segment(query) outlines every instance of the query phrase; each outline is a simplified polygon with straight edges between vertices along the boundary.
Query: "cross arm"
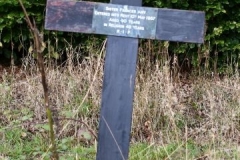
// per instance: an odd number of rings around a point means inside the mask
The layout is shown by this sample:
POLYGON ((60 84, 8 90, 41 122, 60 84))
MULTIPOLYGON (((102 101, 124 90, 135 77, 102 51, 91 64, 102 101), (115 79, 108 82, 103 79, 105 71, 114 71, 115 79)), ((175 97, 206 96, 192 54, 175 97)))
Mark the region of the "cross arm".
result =
POLYGON ((176 41, 182 42, 203 43, 204 36, 205 16, 204 12, 169 9, 160 9, 154 8, 126 6, 92 2, 57 0, 48 0, 47 5, 45 28, 49 30, 53 30, 73 32, 89 33, 119 36, 138 38, 155 39, 159 40, 176 41), (119 10, 127 8, 130 12, 124 12, 119 10), (112 15, 119 15, 117 17, 112 15))

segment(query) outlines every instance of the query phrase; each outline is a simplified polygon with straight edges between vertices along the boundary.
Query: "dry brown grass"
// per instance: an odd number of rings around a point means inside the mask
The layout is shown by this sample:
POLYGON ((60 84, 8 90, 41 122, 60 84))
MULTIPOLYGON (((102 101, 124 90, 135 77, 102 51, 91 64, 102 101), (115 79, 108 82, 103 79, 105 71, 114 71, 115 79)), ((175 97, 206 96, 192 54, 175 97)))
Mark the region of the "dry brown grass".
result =
MULTIPOLYGON (((180 146, 190 141, 196 145, 204 148, 200 156, 210 159, 220 159, 228 154, 231 156, 235 151, 239 151, 240 137, 240 81, 239 76, 226 77, 221 80, 217 79, 205 79, 201 77, 195 77, 190 80, 180 81, 174 81, 170 78, 169 61, 156 61, 150 68, 151 60, 140 55, 137 72, 134 103, 134 107, 132 131, 132 142, 145 142, 156 145, 164 146, 175 143, 180 146)), ((103 64, 104 60, 102 54, 104 44, 101 48, 94 47, 92 56, 85 58, 82 62, 77 61, 77 65, 72 63, 74 58, 70 55, 74 55, 77 49, 69 48, 67 65, 57 68, 50 62, 46 70, 50 92, 51 106, 60 118, 57 125, 59 137, 74 136, 79 140, 78 134, 83 130, 89 130, 96 135, 97 130, 101 96, 103 71, 103 64)), ((0 85, 0 107, 1 113, 0 124, 8 128, 12 121, 21 117, 32 114, 31 118, 21 121, 20 126, 25 127, 34 132, 38 132, 38 129, 34 129, 35 125, 46 121, 45 111, 43 105, 43 91, 40 79, 40 75, 33 59, 28 57, 25 61, 21 70, 16 74, 3 73, 0 85)), ((94 138, 87 142, 92 145, 94 138)), ((159 53, 166 51, 164 48, 159 50, 159 53)), ((181 152, 177 148, 173 154, 181 152)))

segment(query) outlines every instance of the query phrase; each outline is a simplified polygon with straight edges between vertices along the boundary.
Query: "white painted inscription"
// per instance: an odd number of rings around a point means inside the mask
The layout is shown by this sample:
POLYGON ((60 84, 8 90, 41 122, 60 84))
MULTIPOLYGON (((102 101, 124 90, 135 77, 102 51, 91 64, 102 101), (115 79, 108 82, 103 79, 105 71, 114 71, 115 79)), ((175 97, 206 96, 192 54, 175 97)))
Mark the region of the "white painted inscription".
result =
POLYGON ((106 12, 104 12, 94 11, 95 16, 96 15, 105 16, 109 17, 110 15, 110 13, 106 12))
POLYGON ((155 35, 157 16, 157 10, 155 9, 146 8, 140 7, 136 7, 124 5, 104 4, 99 4, 94 8, 93 21, 93 26, 96 30, 96 32, 98 32, 108 34, 114 34, 133 37, 137 37, 141 36, 141 33, 143 38, 146 35, 150 37, 155 35))

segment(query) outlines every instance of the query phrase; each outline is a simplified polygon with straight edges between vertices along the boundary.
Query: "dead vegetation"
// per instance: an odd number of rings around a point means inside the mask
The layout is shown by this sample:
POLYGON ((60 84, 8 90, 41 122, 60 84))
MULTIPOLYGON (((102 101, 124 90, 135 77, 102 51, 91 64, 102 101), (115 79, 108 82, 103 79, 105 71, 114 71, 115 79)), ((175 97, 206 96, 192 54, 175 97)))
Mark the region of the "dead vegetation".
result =
MULTIPOLYGON (((198 76, 187 79, 174 81, 171 77, 170 66, 168 59, 162 63, 161 60, 157 61, 150 67, 151 61, 146 57, 144 58, 140 52, 136 79, 133 120, 132 129, 132 143, 140 142, 158 146, 165 146, 169 144, 177 144, 180 146, 190 142, 199 147, 203 150, 193 158, 205 159, 225 159, 226 154, 229 159, 233 159, 233 152, 238 152, 240 143, 240 81, 239 76, 226 77, 222 79, 208 79, 198 76)), ((59 139, 66 137, 74 137, 80 143, 87 146, 94 144, 96 139, 100 106, 104 60, 102 53, 103 53, 105 43, 99 48, 93 46, 91 51, 94 53, 76 65, 72 63, 77 50, 70 48, 67 51, 69 56, 65 67, 56 67, 54 63, 48 61, 46 72, 48 78, 50 103, 54 112, 55 119, 55 130, 59 139)), ((46 123, 46 114, 43 106, 44 102, 43 91, 41 83, 41 76, 38 71, 35 61, 30 57, 26 57, 23 61, 22 69, 15 74, 10 74, 3 71, 1 75, 2 80, 0 84, 0 114, 1 134, 4 134, 4 130, 20 127, 25 129, 27 135, 41 133, 43 137, 47 137, 45 132, 38 125, 46 123)), ((181 151, 178 148, 172 153, 180 155, 181 151)), ((166 50, 162 50, 162 54, 166 50)))

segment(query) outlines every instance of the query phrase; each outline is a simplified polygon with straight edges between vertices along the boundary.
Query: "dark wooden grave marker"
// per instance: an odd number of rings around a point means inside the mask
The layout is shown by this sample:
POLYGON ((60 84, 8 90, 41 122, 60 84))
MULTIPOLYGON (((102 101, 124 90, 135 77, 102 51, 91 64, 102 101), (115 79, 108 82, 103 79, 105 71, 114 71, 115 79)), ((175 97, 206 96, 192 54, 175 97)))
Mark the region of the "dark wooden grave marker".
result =
POLYGON ((108 35, 108 40, 107 44, 103 86, 100 119, 100 124, 98 136, 98 145, 97 160, 122 160, 128 159, 132 113, 132 106, 134 91, 136 63, 138 50, 138 38, 154 39, 161 40, 185 42, 198 43, 203 43, 205 15, 203 12, 193 11, 189 11, 140 7, 143 0, 112 0, 112 4, 66 0, 48 0, 47 4, 45 28, 49 30, 101 34, 108 35))

